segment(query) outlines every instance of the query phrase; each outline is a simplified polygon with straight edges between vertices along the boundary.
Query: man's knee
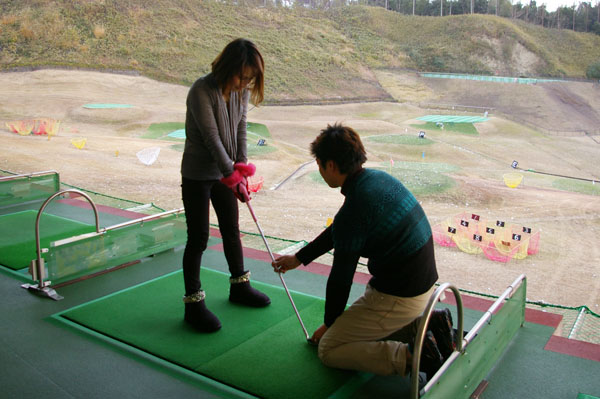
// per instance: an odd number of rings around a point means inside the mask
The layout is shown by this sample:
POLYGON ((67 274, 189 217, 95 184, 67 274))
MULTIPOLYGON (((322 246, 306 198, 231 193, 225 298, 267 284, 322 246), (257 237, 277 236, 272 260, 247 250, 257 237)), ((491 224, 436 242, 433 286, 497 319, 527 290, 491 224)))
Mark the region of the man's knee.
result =
POLYGON ((331 349, 332 349, 327 343, 322 340, 321 340, 318 347, 318 356, 322 363, 327 366, 332 367, 331 356, 331 349))

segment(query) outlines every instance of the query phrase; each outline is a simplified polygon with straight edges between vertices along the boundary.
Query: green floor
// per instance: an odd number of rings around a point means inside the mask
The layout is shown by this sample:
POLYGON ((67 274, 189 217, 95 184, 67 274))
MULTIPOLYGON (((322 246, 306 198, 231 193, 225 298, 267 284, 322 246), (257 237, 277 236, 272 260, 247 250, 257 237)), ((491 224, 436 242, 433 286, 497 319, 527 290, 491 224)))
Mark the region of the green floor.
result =
MULTIPOLYGON (((14 270, 19 270, 28 267, 31 260, 37 258, 36 247, 36 219, 38 212, 34 210, 27 210, 0 216, 0 264, 14 270), (14 226, 20 226, 17 230, 14 226)), ((39 225, 40 248, 47 248, 51 242, 81 234, 95 232, 95 226, 75 221, 47 213, 40 216, 39 225)))
MULTIPOLYGON (((178 276, 183 250, 178 248, 143 260, 137 264, 60 288, 58 292, 66 298, 60 302, 36 296, 22 288, 12 274, 3 269, 0 275, 0 304, 2 323, 0 346, 2 398, 84 398, 249 397, 248 393, 231 387, 183 367, 143 352, 128 345, 117 343, 69 326, 52 316, 165 275, 178 276)), ((488 377, 489 386, 480 397, 484 399, 517 398, 577 398, 580 393, 600 397, 600 362, 549 351, 544 348, 554 329, 543 325, 526 322, 488 377)), ((345 386, 332 397, 370 398, 407 397, 409 387, 406 378, 364 376, 349 386, 345 386)), ((326 277, 303 271, 294 271, 285 275, 290 290, 317 297, 323 297, 326 277)), ((275 287, 281 287, 279 279, 266 262, 247 258, 247 266, 252 272, 253 279, 275 287)), ((227 271, 222 252, 208 249, 203 263, 220 272, 227 271)), ((162 300, 179 301, 183 292, 177 288, 177 281, 173 281, 168 292, 159 296, 162 300)), ((468 330, 481 315, 481 311, 465 309, 465 324, 468 330)), ((270 369, 264 364, 282 354, 271 354, 256 361, 254 373, 270 369)), ((220 334, 238 334, 242 326, 225 325, 220 334)), ((365 288, 362 284, 354 284, 350 300, 357 298, 365 288)), ((302 334, 299 325, 291 323, 286 328, 293 334, 302 334)), ((286 367, 280 373, 293 375, 294 370, 286 367)), ((301 340, 286 345, 307 345, 301 340)), ((289 348, 291 356, 298 352, 295 348, 289 348)), ((219 242, 212 237, 209 246, 219 242)), ((293 310, 288 304, 289 315, 293 317, 293 310)), ((264 355, 255 349, 257 358, 264 355)))
MULTIPOLYGON (((326 398, 354 378, 356 373, 328 368, 321 363, 316 355, 316 348, 308 344, 297 319, 293 313, 284 289, 256 281, 252 285, 272 298, 270 306, 263 308, 249 308, 228 302, 229 274, 204 268, 201 274, 203 285, 209 293, 205 302, 218 317, 224 327, 214 334, 199 334, 182 322, 183 315, 181 298, 172 294, 181 291, 182 273, 178 271, 118 293, 61 313, 55 318, 75 327, 98 332, 108 339, 134 347, 189 370, 262 397, 283 398, 326 398), (288 374, 281 370, 294 370, 288 374)), ((294 292, 295 303, 307 327, 312 331, 321 324, 325 301, 319 298, 294 292)))

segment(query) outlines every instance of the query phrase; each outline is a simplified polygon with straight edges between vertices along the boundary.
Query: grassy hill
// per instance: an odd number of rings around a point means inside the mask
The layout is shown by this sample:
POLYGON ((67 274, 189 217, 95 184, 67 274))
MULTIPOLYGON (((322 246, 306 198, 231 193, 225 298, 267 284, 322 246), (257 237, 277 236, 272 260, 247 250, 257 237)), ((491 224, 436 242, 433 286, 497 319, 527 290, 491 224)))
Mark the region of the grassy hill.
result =
POLYGON ((374 72, 379 69, 407 68, 420 70, 522 76, 553 76, 584 77, 587 66, 600 59, 600 36, 563 30, 550 30, 516 21, 487 15, 465 15, 440 18, 408 16, 374 7, 351 6, 322 11, 299 8, 261 8, 195 0, 130 0, 78 1, 21 0, 0 5, 0 69, 50 66, 137 71, 141 74, 164 81, 189 84, 208 70, 210 63, 227 42, 236 37, 246 37, 256 42, 263 53, 267 66, 266 102, 324 101, 385 99, 390 97, 379 84, 374 72))

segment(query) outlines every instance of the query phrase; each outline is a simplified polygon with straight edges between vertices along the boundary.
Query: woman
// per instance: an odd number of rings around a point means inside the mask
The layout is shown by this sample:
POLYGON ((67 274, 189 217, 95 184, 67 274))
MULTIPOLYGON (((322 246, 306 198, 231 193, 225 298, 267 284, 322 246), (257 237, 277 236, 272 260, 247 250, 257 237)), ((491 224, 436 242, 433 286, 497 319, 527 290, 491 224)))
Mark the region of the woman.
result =
POLYGON ((200 270, 202 255, 207 246, 209 234, 209 207, 211 202, 216 213, 226 258, 231 276, 229 301, 253 307, 263 307, 270 304, 270 299, 264 294, 251 287, 249 279, 250 273, 244 270, 243 256, 239 230, 239 213, 237 200, 244 202, 249 200, 246 178, 254 173, 254 165, 247 164, 246 119, 249 97, 256 106, 263 101, 264 75, 264 61, 256 46, 246 39, 236 39, 227 45, 212 63, 212 72, 199 78, 191 87, 187 97, 186 138, 181 168, 182 180, 182 196, 186 217, 188 238, 183 258, 185 321, 200 332, 214 332, 221 328, 220 320, 205 306, 205 292, 201 289, 200 270))

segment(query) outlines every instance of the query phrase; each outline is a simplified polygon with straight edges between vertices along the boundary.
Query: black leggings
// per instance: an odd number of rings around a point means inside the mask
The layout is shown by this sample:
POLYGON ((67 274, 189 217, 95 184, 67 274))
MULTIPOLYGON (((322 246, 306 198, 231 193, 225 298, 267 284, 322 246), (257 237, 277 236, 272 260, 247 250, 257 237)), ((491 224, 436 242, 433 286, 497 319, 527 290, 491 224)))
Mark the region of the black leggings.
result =
POLYGON ((187 241, 183 258, 183 272, 186 296, 194 293, 201 289, 200 270, 202 256, 207 246, 209 235, 209 208, 211 202, 217 216, 219 229, 221 234, 225 255, 231 276, 236 277, 241 276, 244 272, 243 254, 239 228, 239 218, 238 201, 231 190, 218 180, 200 181, 182 178, 182 197, 185 210, 187 229, 187 241))

